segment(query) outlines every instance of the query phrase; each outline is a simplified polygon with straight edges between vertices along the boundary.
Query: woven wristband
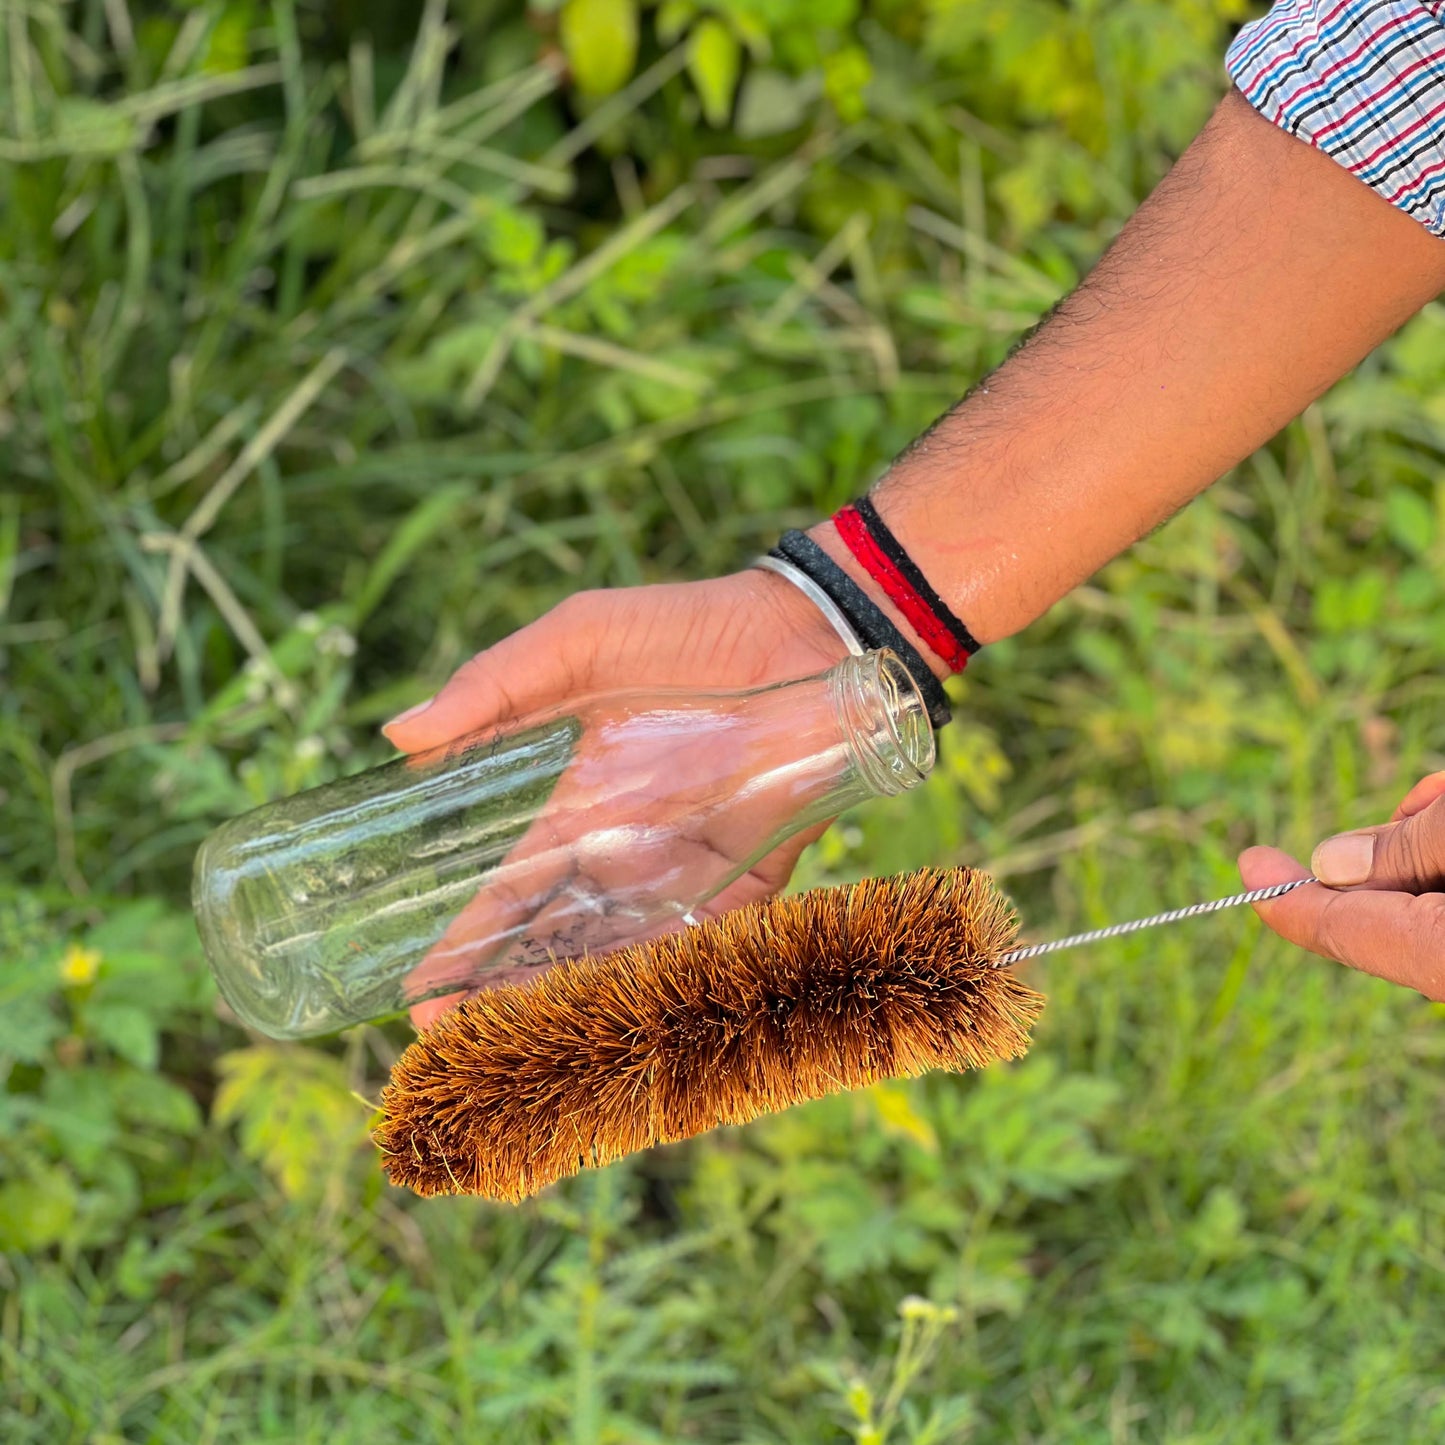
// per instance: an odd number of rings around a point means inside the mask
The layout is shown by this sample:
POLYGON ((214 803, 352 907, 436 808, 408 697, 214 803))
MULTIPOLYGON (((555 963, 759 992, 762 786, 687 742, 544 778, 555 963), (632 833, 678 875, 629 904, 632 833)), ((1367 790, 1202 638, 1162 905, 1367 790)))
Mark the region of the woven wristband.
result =
POLYGON ((923 697, 934 729, 941 728, 951 720, 951 709, 942 686, 921 655, 888 617, 812 538, 800 531, 792 530, 785 533, 772 553, 792 563, 822 589, 842 613, 862 641, 871 649, 888 648, 895 652, 914 679, 923 697))
POLYGON ((840 509, 831 520, 848 549, 883 590, 926 644, 955 672, 961 672, 980 645, 962 621, 943 602, 876 511, 870 499, 865 496, 840 509))

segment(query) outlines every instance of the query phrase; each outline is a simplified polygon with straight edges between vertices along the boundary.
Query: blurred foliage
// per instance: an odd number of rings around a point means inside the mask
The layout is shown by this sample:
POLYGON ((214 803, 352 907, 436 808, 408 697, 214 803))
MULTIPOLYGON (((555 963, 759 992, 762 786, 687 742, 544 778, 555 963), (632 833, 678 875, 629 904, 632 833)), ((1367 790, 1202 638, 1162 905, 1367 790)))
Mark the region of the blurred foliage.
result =
MULTIPOLYGON (((1231 915, 1081 953, 1035 971, 1053 999, 1032 1058, 978 1079, 936 1077, 837 1099, 580 1179, 519 1210, 417 1201, 386 1188, 359 1138, 402 1034, 366 1027, 323 1049, 246 1040, 218 1010, 184 907, 193 846, 220 817, 384 757, 375 724, 432 689, 462 658, 579 588, 720 572, 855 493, 1077 280, 1210 110, 1236 5, 1192 0, 552 0, 382 6, 371 0, 2 0, 0 22, 0 1124, 0 1435, 7 1441, 957 1442, 1428 1442, 1445 1430, 1440 1009, 1305 958, 1231 915)), ((805 859, 800 884, 955 860, 992 867, 1041 936, 1231 890, 1235 849, 1377 820, 1422 770, 1440 766, 1445 311, 1433 306, 1259 455, 958 683, 960 714, 929 787, 844 821, 805 859)))

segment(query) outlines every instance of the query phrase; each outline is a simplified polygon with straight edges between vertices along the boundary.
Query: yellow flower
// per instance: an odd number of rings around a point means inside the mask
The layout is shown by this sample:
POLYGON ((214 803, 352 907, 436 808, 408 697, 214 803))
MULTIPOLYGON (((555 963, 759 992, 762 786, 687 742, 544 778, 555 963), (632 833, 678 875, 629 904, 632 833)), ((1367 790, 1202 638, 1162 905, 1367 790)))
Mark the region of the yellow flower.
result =
POLYGON ((71 943, 59 963, 62 982, 71 987, 81 987, 93 982, 97 975, 101 958, 100 951, 75 943, 71 943))

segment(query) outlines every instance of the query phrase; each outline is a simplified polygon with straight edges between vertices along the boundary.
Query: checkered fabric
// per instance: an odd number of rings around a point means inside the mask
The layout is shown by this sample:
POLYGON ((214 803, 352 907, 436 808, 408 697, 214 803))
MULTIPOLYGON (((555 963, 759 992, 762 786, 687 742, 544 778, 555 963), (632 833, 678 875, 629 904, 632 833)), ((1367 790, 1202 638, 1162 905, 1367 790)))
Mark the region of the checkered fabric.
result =
POLYGON ((1236 86, 1258 111, 1278 126, 1324 152, 1437 235, 1445 236, 1445 0, 1278 0, 1265 16, 1243 27, 1226 54, 1226 66, 1236 86))

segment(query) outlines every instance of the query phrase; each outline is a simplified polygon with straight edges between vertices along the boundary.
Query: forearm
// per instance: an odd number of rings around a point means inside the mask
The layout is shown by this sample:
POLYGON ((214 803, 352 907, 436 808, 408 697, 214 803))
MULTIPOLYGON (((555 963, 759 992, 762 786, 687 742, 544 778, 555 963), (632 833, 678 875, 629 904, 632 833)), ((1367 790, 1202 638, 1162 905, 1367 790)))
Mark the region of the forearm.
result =
MULTIPOLYGON (((1445 286, 1445 245, 1330 159, 1269 124, 1233 93, 1082 284, 999 370, 895 463, 873 495, 880 513, 946 601, 984 642, 1016 632, 1273 435, 1445 286)), ((828 522, 812 534, 856 579, 866 578, 828 522)), ((870 583, 871 592, 899 623, 903 620, 870 583)))

